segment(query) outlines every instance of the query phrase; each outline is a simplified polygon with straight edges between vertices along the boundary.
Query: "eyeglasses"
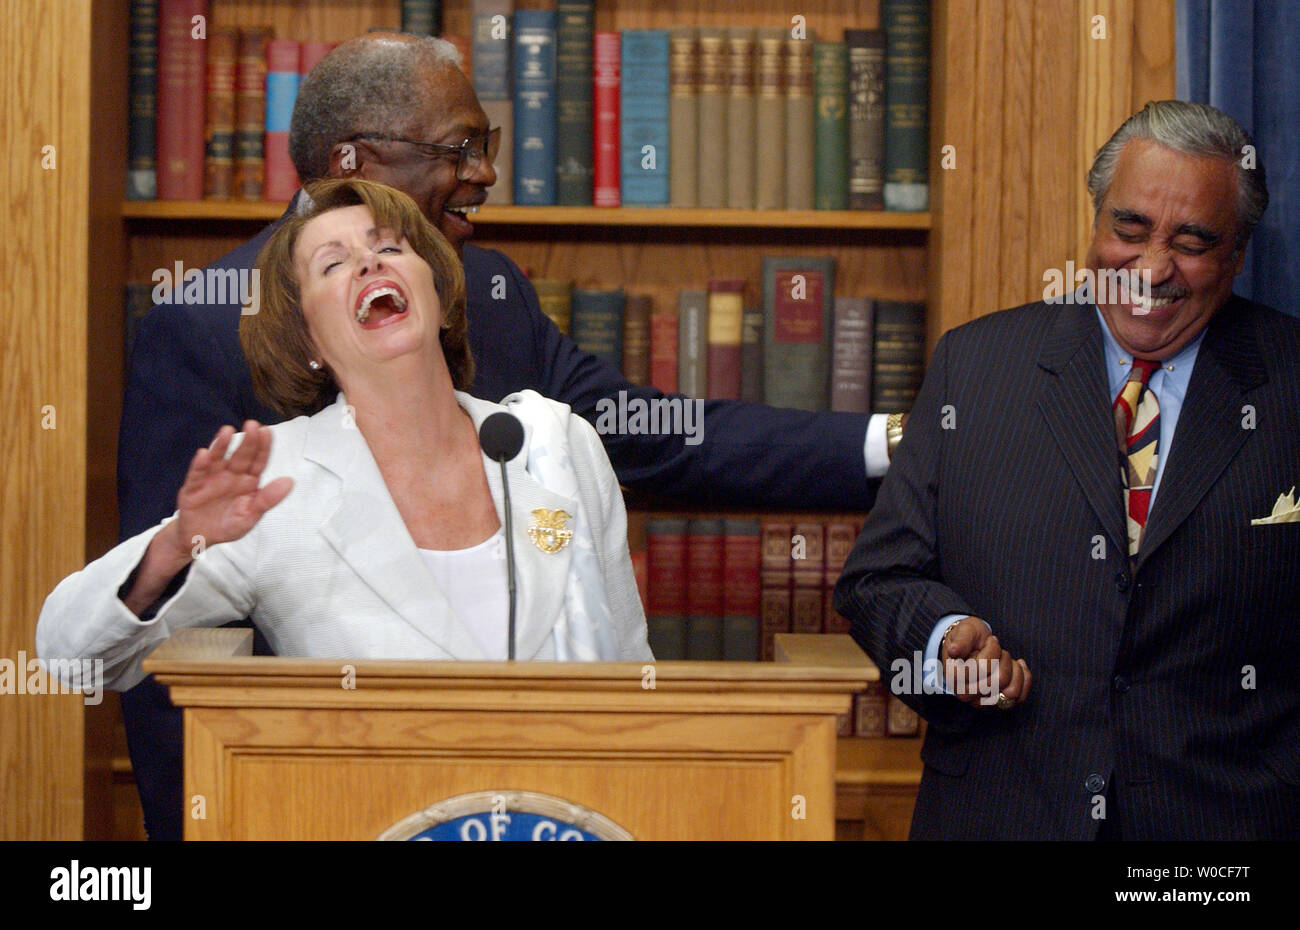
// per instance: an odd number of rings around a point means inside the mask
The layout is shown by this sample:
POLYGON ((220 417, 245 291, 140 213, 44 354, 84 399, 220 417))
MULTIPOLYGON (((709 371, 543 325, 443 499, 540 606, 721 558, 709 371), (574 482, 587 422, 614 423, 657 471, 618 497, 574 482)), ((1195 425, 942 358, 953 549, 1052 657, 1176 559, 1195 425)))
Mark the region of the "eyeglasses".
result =
POLYGON ((493 163, 499 151, 501 140, 501 127, 496 127, 485 133, 468 138, 457 145, 423 142, 415 140, 375 133, 359 133, 351 137, 348 141, 365 139, 379 141, 399 142, 412 145, 422 150, 430 157, 457 157, 457 179, 464 181, 485 162, 489 164, 493 163))

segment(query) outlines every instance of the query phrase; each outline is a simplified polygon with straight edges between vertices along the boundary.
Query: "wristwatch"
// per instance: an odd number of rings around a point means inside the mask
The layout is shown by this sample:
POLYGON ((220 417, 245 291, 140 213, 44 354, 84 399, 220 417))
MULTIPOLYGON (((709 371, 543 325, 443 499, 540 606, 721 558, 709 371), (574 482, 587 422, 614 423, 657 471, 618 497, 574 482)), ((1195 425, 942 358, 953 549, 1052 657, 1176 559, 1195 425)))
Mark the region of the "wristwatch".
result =
POLYGON ((887 456, 892 460, 895 450, 903 437, 903 422, 905 414, 901 413, 892 413, 887 416, 886 422, 887 456))

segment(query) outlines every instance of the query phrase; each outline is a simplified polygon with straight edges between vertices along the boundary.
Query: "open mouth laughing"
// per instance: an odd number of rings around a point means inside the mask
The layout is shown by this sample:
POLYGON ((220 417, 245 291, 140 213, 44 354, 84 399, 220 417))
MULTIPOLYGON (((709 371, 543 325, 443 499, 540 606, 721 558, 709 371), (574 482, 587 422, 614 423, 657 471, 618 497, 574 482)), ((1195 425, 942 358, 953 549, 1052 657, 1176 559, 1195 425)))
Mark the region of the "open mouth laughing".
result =
POLYGON ((366 329, 374 329, 400 318, 407 312, 408 300, 397 283, 387 279, 373 282, 365 287, 360 293, 354 309, 356 322, 366 329))

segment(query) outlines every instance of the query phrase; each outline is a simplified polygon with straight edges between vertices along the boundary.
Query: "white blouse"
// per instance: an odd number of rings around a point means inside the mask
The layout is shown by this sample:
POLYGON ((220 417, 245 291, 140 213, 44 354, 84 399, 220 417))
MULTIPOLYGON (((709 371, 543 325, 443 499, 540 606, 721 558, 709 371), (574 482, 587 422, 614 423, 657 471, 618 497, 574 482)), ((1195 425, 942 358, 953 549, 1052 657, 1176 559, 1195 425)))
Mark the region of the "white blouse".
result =
POLYGON ((435 581, 456 615, 473 636, 489 660, 504 661, 507 657, 508 613, 507 567, 504 544, 504 528, 499 528, 493 535, 483 542, 469 548, 456 550, 419 550, 435 581))

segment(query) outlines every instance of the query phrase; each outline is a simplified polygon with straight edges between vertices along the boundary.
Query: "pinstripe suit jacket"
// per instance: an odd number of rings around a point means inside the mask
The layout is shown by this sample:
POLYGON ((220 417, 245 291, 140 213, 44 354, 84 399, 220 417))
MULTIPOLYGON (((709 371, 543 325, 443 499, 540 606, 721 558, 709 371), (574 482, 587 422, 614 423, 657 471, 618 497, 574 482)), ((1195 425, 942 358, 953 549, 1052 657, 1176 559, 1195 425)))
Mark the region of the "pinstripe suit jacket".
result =
POLYGON ((904 696, 930 722, 921 756, 925 766, 913 820, 912 838, 1093 838, 1095 799, 1114 780, 1124 838, 1300 838, 1300 523, 1251 527, 1250 519, 1268 515, 1278 495, 1300 482, 1300 321, 1234 296, 1213 318, 1202 343, 1137 563, 1130 568, 1100 325, 1092 306, 1029 305, 991 315, 949 332, 940 340, 892 466, 835 591, 836 607, 852 621, 853 636, 891 678, 895 660, 912 661, 943 614, 960 613, 983 617, 1011 655, 1025 658, 1034 676, 1030 698, 1012 712, 970 707, 944 695, 904 696))

